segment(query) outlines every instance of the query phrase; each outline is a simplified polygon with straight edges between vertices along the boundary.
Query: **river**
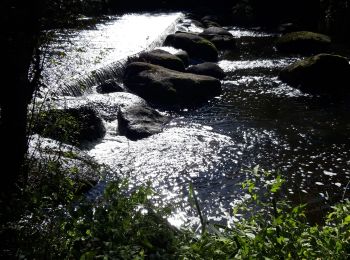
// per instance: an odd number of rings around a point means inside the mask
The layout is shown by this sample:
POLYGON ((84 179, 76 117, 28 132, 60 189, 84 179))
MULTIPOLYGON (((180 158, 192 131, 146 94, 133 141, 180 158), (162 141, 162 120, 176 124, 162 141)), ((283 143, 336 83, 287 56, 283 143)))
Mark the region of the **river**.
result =
MULTIPOLYGON (((280 69, 301 58, 300 57, 280 55, 274 48, 272 43, 279 35, 259 30, 234 27, 226 27, 237 39, 238 51, 221 53, 219 64, 228 75, 222 82, 223 93, 197 108, 185 108, 179 111, 158 110, 172 118, 162 133, 134 142, 115 133, 116 122, 105 122, 107 133, 104 139, 87 152, 99 162, 106 164, 129 180, 133 187, 149 183, 156 193, 153 199, 155 204, 170 204, 174 209, 169 221, 176 225, 198 221, 188 201, 189 182, 193 183, 204 215, 208 218, 225 223, 231 221, 231 208, 247 196, 242 190, 240 183, 250 176, 249 170, 258 165, 261 169, 280 173, 286 181, 285 195, 295 203, 308 202, 317 214, 326 206, 338 201, 344 196, 349 197, 350 191, 344 192, 350 180, 350 106, 345 100, 330 101, 320 97, 306 94, 279 81, 277 77, 280 69)), ((54 39, 48 47, 48 56, 44 68, 43 79, 51 91, 55 91, 91 75, 95 71, 123 61, 129 56, 139 52, 161 46, 165 36, 179 29, 195 32, 202 31, 180 13, 142 13, 111 17, 108 21, 97 24, 95 29, 67 30, 54 33, 54 39)), ((84 95, 100 95, 87 90, 84 95)), ((121 176, 108 176, 113 179, 121 176)))

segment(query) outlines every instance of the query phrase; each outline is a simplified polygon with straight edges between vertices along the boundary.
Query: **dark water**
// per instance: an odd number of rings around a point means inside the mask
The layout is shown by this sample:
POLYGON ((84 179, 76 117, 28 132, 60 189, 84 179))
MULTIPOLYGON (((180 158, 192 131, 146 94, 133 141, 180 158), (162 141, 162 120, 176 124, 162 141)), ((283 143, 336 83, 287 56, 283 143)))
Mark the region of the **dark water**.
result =
MULTIPOLYGON (((170 204, 174 209, 174 215, 168 220, 177 225, 191 221, 198 221, 188 202, 189 183, 192 182, 197 193, 203 212, 207 218, 225 222, 232 222, 231 208, 247 197, 240 187, 240 183, 250 176, 249 170, 258 165, 261 169, 275 172, 279 171, 286 182, 285 194, 296 203, 305 202, 311 203, 310 209, 320 215, 323 207, 350 195, 350 190, 344 191, 350 180, 350 110, 349 99, 333 100, 303 93, 279 81, 277 77, 280 69, 302 57, 281 55, 272 47, 277 34, 234 27, 228 28, 237 39, 238 50, 221 53, 219 65, 226 71, 227 77, 222 81, 223 89, 222 94, 199 107, 175 112, 160 109, 161 112, 172 116, 172 120, 161 133, 139 141, 131 141, 117 134, 117 121, 106 122, 107 134, 103 141, 88 152, 99 161, 108 165, 123 176, 128 177, 132 187, 149 183, 155 189, 154 203, 159 204, 170 204)), ((108 45, 109 33, 113 34, 113 39, 122 39, 122 46, 128 46, 127 18, 132 18, 134 28, 139 28, 149 16, 134 14, 128 17, 119 18, 123 26, 121 32, 112 28, 118 28, 118 21, 101 26, 101 34, 91 51, 87 47, 82 58, 89 60, 96 59, 89 54, 99 53, 98 41, 106 53, 124 53, 114 45, 113 50, 108 45)), ((156 16, 152 16, 152 43, 157 42, 153 37, 158 33, 163 36, 175 29, 173 24, 180 15, 176 14, 171 16, 158 15, 163 23, 158 32, 154 29, 157 23, 156 16)), ((121 97, 117 94, 101 95, 88 93, 85 97, 73 98, 73 102, 80 100, 93 100, 110 99, 112 103, 120 98, 127 102, 140 102, 128 94, 121 97)), ((176 26, 184 30, 199 32, 201 30, 185 19, 176 26)), ((88 42, 89 35, 99 35, 99 28, 92 33, 82 32, 84 42, 88 42)), ((59 62, 59 70, 65 67, 64 60, 59 62)), ((130 40, 135 39, 134 32, 130 31, 130 40)), ((84 70, 84 64, 79 64, 79 71, 84 70)), ((53 64, 50 70, 55 71, 53 64)), ((107 54, 109 60, 113 57, 107 54)), ((67 66, 73 65, 68 61, 67 66)))

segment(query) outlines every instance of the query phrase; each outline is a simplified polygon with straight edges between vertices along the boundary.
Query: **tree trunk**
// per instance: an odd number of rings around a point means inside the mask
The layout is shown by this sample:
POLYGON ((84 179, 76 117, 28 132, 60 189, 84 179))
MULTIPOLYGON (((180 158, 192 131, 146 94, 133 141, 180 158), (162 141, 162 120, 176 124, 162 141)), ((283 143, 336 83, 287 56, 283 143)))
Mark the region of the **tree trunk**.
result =
POLYGON ((3 32, 5 46, 3 50, 5 70, 4 68, 4 75, 2 79, 3 85, 1 89, 0 102, 1 111, 0 116, 0 150, 1 162, 0 166, 1 178, 1 193, 7 194, 14 191, 19 180, 24 174, 23 167, 24 157, 27 150, 26 125, 27 125, 27 107, 31 100, 33 92, 33 88, 28 78, 28 71, 31 63, 39 29, 38 25, 39 1, 7 0, 2 0, 1 7, 1 24, 5 27, 3 32))

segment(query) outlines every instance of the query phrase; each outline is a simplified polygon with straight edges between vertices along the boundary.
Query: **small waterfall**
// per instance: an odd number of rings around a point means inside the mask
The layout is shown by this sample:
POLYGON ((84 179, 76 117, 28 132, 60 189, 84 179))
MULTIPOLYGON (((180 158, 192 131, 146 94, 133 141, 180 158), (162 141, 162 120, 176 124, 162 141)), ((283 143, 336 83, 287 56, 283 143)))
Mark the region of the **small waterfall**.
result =
POLYGON ((121 82, 124 66, 129 56, 134 56, 145 50, 150 50, 161 45, 167 35, 171 33, 175 32, 178 21, 185 16, 181 13, 161 14, 149 14, 127 14, 116 18, 112 21, 106 24, 97 25, 96 30, 85 30, 78 32, 70 32, 65 35, 58 33, 54 43, 49 46, 50 58, 45 65, 44 78, 44 82, 51 89, 54 85, 59 95, 72 96, 81 96, 84 92, 88 92, 92 87, 109 79, 114 79, 121 82))

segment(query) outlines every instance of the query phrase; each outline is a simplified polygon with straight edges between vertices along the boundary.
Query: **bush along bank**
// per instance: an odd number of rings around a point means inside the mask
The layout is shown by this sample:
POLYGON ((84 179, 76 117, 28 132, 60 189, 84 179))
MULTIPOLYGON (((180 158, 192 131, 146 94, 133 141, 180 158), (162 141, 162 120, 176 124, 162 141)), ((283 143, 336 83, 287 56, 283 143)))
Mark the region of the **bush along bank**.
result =
MULTIPOLYGON (((32 208, 27 221, 18 221, 1 227, 1 234, 16 233, 11 242, 16 242, 17 248, 14 256, 24 258, 97 259, 97 258, 112 259, 253 259, 347 259, 350 255, 350 202, 345 200, 334 207, 324 218, 324 226, 309 225, 305 216, 305 205, 291 207, 288 201, 281 199, 283 180, 281 176, 259 171, 256 167, 252 172, 252 179, 245 181, 242 185, 249 195, 247 200, 231 210, 233 216, 241 216, 234 225, 226 226, 206 221, 202 213, 193 188, 189 188, 191 200, 201 219, 202 229, 201 235, 190 230, 174 228, 165 220, 172 209, 154 207, 149 200, 154 194, 150 188, 142 187, 130 193, 127 182, 120 181, 110 183, 99 201, 90 202, 85 199, 75 200, 68 199, 65 207, 57 207, 54 215, 47 216, 47 203, 44 198, 52 195, 43 193, 36 199, 43 203, 36 203, 36 208, 32 208), (264 183, 257 184, 257 179, 266 179, 264 183)), ((69 193, 70 189, 64 190, 69 193)))

